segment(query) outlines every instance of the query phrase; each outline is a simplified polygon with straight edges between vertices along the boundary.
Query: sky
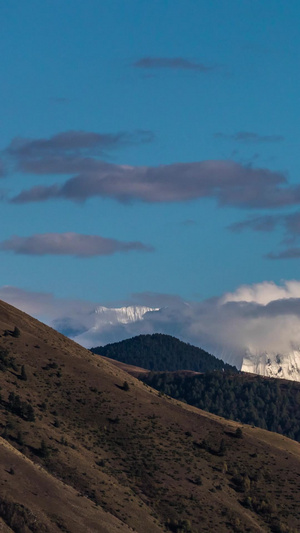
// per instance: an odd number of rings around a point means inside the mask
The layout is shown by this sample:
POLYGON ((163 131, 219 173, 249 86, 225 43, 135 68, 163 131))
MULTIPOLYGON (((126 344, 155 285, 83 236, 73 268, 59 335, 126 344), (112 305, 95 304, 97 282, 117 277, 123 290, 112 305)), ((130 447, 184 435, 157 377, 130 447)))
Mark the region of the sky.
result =
MULTIPOLYGON (((299 1, 217 0, 109 0, 43 0, 13 0, 1 3, 0 61, 1 65, 0 196, 1 205, 0 248, 1 298, 58 327, 64 319, 76 320, 78 332, 92 325, 88 318, 96 306, 149 305, 168 309, 163 318, 152 326, 214 350, 210 321, 216 326, 216 316, 226 334, 217 340, 218 350, 233 351, 226 304, 236 308, 234 316, 241 317, 240 306, 256 306, 255 319, 261 329, 261 315, 271 303, 283 304, 273 321, 269 318, 261 333, 250 328, 250 341, 242 326, 236 351, 254 342, 256 336, 268 348, 280 321, 292 325, 283 348, 298 341, 293 332, 298 325, 300 239, 299 82, 300 37, 298 24, 300 13, 299 1), (268 288, 269 300, 259 299, 268 288), (184 319, 187 304, 193 313, 184 319), (182 323, 194 323, 193 331, 182 323)), ((131 333, 117 331, 113 338, 131 333)))

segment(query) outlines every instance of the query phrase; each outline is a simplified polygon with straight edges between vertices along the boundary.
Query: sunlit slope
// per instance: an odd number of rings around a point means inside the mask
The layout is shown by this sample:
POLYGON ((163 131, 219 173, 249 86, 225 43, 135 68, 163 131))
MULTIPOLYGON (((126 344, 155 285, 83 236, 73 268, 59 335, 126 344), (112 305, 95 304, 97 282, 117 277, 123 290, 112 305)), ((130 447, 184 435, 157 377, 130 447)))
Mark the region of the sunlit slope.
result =
POLYGON ((298 508, 300 460, 299 448, 291 440, 272 434, 267 439, 264 431, 244 427, 241 439, 235 436, 237 425, 172 400, 162 397, 127 373, 81 347, 53 330, 7 304, 0 302, 0 347, 8 352, 4 357, 0 373, 1 395, 1 430, 4 440, 0 441, 1 459, 1 518, 11 527, 5 512, 5 502, 22 505, 49 531, 65 530, 70 532, 127 530, 134 529, 140 533, 170 531, 270 531, 271 527, 289 528, 281 531, 297 531, 300 527, 298 508), (12 336, 15 326, 20 330, 20 336, 12 336))

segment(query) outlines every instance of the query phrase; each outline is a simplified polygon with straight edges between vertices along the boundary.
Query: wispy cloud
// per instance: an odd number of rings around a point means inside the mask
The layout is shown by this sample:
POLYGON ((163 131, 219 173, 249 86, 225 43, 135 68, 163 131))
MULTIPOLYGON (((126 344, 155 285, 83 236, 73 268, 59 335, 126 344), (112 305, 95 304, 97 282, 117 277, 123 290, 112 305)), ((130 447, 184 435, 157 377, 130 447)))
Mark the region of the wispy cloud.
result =
POLYGON ((182 224, 183 225, 188 227, 197 225, 197 222, 195 220, 191 219, 187 219, 183 221, 182 224))
POLYGON ((113 239, 92 235, 86 235, 69 232, 70 233, 55 233, 37 234, 27 237, 14 236, 4 241, 0 242, 0 250, 13 252, 17 254, 36 255, 42 256, 45 255, 69 255, 81 258, 86 258, 95 256, 112 255, 118 252, 124 252, 135 251, 146 252, 153 251, 153 247, 144 244, 140 242, 124 242, 113 239))
POLYGON ((233 134, 228 134, 220 132, 215 133, 214 136, 215 138, 225 140, 230 140, 245 143, 276 143, 283 141, 284 137, 281 135, 261 135, 257 133, 253 132, 245 131, 240 131, 233 134))
POLYGON ((246 220, 232 224, 229 228, 233 231, 237 232, 249 229, 256 231, 267 232, 272 231, 278 227, 283 227, 285 234, 285 242, 291 242, 300 238, 300 210, 292 213, 272 215, 264 215, 250 218, 246 220))
POLYGON ((22 170, 24 165, 30 167, 30 163, 34 163, 49 158, 58 158, 62 157, 69 159, 82 157, 101 156, 109 150, 117 149, 123 146, 147 143, 153 141, 154 135, 151 131, 139 130, 133 132, 101 133, 72 130, 56 134, 48 138, 37 139, 15 138, 6 149, 6 153, 13 158, 19 165, 22 170))
POLYGON ((281 223, 282 219, 282 215, 262 215, 260 216, 252 217, 242 221, 234 223, 229 226, 229 229, 234 232, 241 232, 245 230, 251 230, 259 232, 269 232, 274 231, 275 228, 281 223))
POLYGON ((7 171, 5 163, 3 160, 4 159, 0 159, 0 178, 2 178, 6 176, 7 175, 7 171))
POLYGON ((267 259, 275 260, 292 259, 299 259, 300 257, 300 247, 292 247, 294 248, 289 248, 282 251, 276 253, 272 252, 268 253, 266 256, 267 259))
POLYGON ((109 197, 121 202, 143 201, 148 202, 179 202, 202 198, 215 198, 221 206, 232 206, 246 208, 273 208, 288 205, 292 205, 300 202, 300 186, 289 186, 285 177, 282 173, 271 171, 265 168, 255 168, 239 164, 232 161, 218 161, 214 160, 191 163, 177 163, 169 165, 161 165, 157 167, 136 167, 106 163, 93 159, 76 158, 71 160, 65 157, 51 158, 46 157, 35 161, 26 161, 26 172, 66 174, 77 171, 77 175, 68 179, 62 184, 56 184, 48 186, 37 185, 31 189, 22 191, 15 197, 10 200, 14 203, 22 203, 60 198, 78 202, 82 202, 92 197, 109 197))
MULTIPOLYGON (((240 232, 246 230, 250 230, 258 232, 271 232, 278 228, 283 230, 284 237, 280 245, 285 245, 299 242, 300 236, 300 212, 298 211, 293 213, 272 215, 264 215, 250 218, 246 220, 232 224, 229 229, 234 232, 240 232)), ((272 260, 281 259, 296 259, 300 257, 300 248, 296 247, 291 247, 277 252, 269 252, 265 257, 272 260)))
POLYGON ((66 97, 54 97, 50 98, 50 100, 52 103, 65 105, 70 103, 70 99, 66 97))
POLYGON ((165 57, 153 57, 149 56, 147 57, 143 57, 139 59, 135 62, 133 64, 134 67, 144 69, 160 69, 183 70, 190 70, 203 73, 207 73, 216 68, 217 67, 206 65, 202 63, 196 62, 183 57, 175 57, 171 58, 165 57))

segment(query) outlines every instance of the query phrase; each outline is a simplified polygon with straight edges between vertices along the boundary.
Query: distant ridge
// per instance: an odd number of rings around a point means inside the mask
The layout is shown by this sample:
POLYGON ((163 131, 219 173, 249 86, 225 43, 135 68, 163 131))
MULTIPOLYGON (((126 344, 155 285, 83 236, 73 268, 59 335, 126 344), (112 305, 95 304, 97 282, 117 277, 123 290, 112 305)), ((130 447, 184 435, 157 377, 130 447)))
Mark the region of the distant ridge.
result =
POLYGON ((166 371, 189 370, 196 372, 205 372, 217 370, 237 371, 236 367, 230 365, 210 354, 204 350, 184 342, 172 336, 164 334, 149 334, 145 335, 140 335, 126 340, 100 347, 91 348, 92 352, 127 364, 144 368, 153 371, 166 371))

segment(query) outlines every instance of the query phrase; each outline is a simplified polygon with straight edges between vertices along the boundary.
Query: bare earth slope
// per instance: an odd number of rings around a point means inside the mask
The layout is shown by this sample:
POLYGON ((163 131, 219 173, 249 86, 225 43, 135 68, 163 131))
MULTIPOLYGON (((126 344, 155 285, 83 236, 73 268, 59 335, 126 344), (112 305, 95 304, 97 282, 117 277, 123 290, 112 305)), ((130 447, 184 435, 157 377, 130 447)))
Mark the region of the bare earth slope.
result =
POLYGON ((163 397, 108 361, 91 353, 53 330, 7 304, 0 302, 0 349, 4 350, 0 372, 1 397, 0 422, 0 531, 39 532, 65 531, 69 533, 131 531, 155 533, 164 531, 209 532, 213 531, 260 532, 265 531, 292 532, 300 530, 300 515, 298 507, 300 482, 300 448, 297 443, 281 436, 249 427, 242 427, 242 438, 237 438, 235 432, 238 425, 167 398, 163 397), (16 325, 20 331, 19 338, 11 335, 16 325), (123 386, 126 380, 130 390, 123 386))

